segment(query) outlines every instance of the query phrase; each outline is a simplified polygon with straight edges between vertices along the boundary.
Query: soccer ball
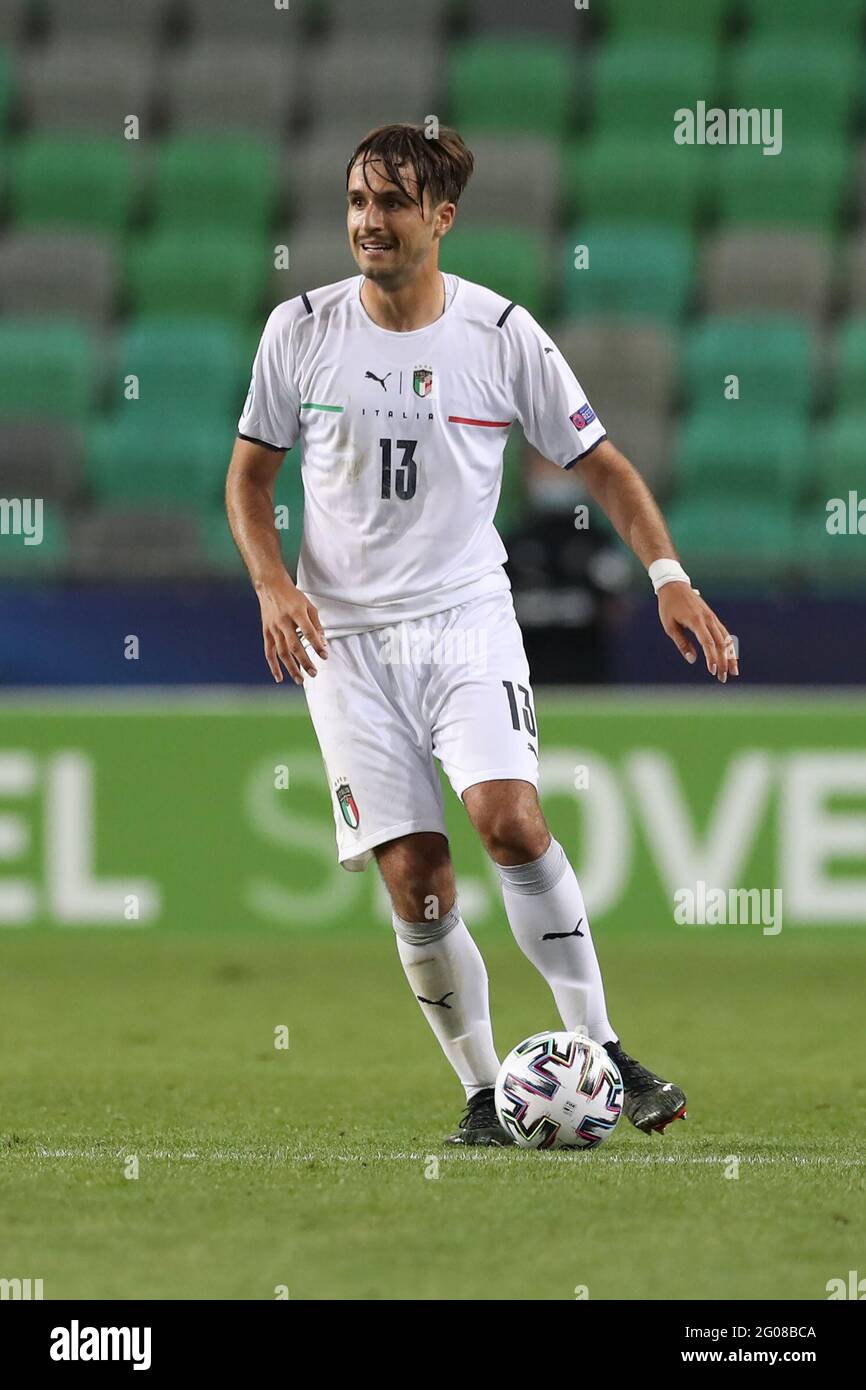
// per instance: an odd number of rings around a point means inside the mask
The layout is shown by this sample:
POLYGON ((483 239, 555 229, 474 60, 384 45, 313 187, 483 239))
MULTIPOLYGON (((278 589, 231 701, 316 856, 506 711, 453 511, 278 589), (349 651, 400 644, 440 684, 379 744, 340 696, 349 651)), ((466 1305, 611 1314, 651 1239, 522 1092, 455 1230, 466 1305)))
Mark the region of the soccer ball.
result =
POLYGON ((601 1045, 578 1033, 545 1031, 532 1036, 513 1049, 503 1061, 495 1085, 495 1103, 499 1121, 521 1148, 593 1148, 611 1136, 622 1111, 623 1085, 619 1069, 601 1045))

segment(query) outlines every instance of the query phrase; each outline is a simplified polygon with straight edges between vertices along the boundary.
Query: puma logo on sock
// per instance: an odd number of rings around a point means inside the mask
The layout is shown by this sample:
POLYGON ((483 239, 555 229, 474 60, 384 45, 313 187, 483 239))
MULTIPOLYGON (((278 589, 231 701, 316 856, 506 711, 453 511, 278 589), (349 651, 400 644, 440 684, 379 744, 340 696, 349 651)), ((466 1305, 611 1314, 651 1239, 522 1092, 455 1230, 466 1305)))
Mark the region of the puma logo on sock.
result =
POLYGON ((573 936, 577 936, 584 937, 584 933, 580 932, 579 928, 581 923, 585 919, 581 918, 573 931, 558 933, 545 933, 542 938, 543 941, 566 938, 573 936))
POLYGON ((451 1005, 444 1002, 453 995, 454 991, 449 991, 439 1000, 431 1000, 421 996, 415 996, 419 1001, 426 1004, 443 1007, 447 1009, 451 1009, 451 1005))

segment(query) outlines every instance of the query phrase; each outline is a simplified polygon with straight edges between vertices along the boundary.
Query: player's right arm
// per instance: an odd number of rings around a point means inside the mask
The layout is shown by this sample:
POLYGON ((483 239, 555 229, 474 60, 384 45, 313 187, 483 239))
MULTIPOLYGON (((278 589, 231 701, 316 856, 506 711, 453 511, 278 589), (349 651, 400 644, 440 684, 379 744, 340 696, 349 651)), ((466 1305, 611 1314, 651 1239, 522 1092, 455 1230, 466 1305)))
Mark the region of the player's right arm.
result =
POLYGON ((274 483, 287 451, 293 447, 300 434, 300 398, 294 365, 293 334, 298 319, 307 313, 301 298, 278 305, 271 313, 264 328, 254 360, 250 387, 238 424, 238 434, 228 472, 226 491, 226 506, 232 533, 247 567, 260 603, 265 655, 275 681, 282 682, 281 662, 296 684, 302 684, 304 672, 314 677, 317 672, 300 640, 299 631, 322 658, 327 658, 326 640, 315 607, 296 586, 284 566, 274 516, 274 483))
POLYGON ((286 453, 239 437, 235 443, 226 481, 226 509, 233 536, 248 570, 260 604, 265 656, 275 681, 282 682, 281 662, 296 684, 303 684, 303 671, 315 677, 316 671, 299 638, 298 628, 322 658, 327 660, 327 646, 316 608, 297 587, 285 568, 274 518, 273 485, 286 453))

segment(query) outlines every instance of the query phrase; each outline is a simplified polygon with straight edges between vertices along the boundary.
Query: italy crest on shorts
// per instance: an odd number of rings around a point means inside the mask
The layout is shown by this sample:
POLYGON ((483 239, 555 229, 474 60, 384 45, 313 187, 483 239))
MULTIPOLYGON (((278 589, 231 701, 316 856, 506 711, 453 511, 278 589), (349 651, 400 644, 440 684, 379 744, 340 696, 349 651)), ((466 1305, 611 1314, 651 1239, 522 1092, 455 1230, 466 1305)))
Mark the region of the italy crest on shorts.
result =
POLYGON ((431 367, 415 367, 413 374, 413 389, 418 396, 424 398, 428 397, 432 394, 433 382, 433 371, 431 367))
POLYGON ((338 778, 335 782, 335 793, 344 819, 350 828, 357 829, 360 822, 360 815, 348 781, 344 778, 338 778))

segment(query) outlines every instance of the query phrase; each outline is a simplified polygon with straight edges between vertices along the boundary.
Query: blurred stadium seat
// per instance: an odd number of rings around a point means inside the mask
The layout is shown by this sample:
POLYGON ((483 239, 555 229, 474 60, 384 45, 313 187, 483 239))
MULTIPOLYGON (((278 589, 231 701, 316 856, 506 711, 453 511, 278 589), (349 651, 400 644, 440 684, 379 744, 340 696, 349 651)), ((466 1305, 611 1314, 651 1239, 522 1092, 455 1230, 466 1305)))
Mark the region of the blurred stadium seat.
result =
POLYGON ((16 227, 58 227, 90 229, 120 234, 127 228, 136 210, 140 189, 135 146, 129 142, 103 137, 69 137, 49 135, 23 137, 12 145, 9 166, 9 195, 11 218, 16 227))
POLYGON ((0 311, 13 316, 37 315, 66 316, 86 321, 95 327, 108 325, 113 316, 120 286, 120 269, 113 239, 98 232, 33 230, 11 232, 0 240, 0 311))
POLYGON ((277 50, 266 43, 251 41, 246 30, 234 40, 220 39, 193 45, 168 59, 165 69, 165 102, 168 125, 178 133, 220 137, 228 133, 247 133, 278 142, 284 135, 290 119, 299 108, 302 96, 302 61, 297 50, 289 46, 277 50))
POLYGON ((101 376, 101 340, 85 325, 47 317, 36 320, 7 318, 5 312, 0 324, 0 421, 64 421, 82 425, 95 409, 101 376))
POLYGON ((727 229, 708 236, 704 245, 701 294, 703 308, 709 314, 740 314, 765 311, 770 314, 790 313, 817 323, 827 315, 833 283, 833 247, 829 237, 818 233, 745 227, 727 229))
POLYGON ((44 49, 40 46, 22 54, 18 73, 22 114, 28 130, 59 134, 74 132, 105 135, 117 138, 125 115, 136 114, 145 130, 150 129, 161 79, 161 66, 156 47, 133 39, 63 38, 44 49))
POLYGON ((0 44, 12 44, 23 40, 26 23, 32 8, 32 0, 0 0, 0 44))
POLYGON ((564 313, 598 317, 603 314, 615 319, 652 319, 659 322, 676 322, 683 317, 692 282, 693 246, 687 231, 651 224, 589 222, 575 226, 569 238, 561 299, 564 313), (575 274, 575 247, 587 247, 589 260, 586 272, 575 274))
POLYGON ((451 60, 450 79, 450 117, 457 128, 489 133, 518 132, 522 135, 538 134, 556 138, 564 136, 573 117, 576 65, 573 56, 560 44, 530 35, 520 39, 512 37, 467 40, 455 45, 451 60))
POLYGON ((134 5, 117 4, 115 0, 77 0, 71 5, 65 0, 41 0, 51 37, 79 36, 130 38, 156 43, 161 39, 167 14, 174 0, 136 0, 134 5))
POLYGON ((685 36, 715 40, 719 37, 726 14, 730 7, 726 0, 705 0, 700 4, 693 4, 691 0, 658 0, 650 6, 642 0, 617 0, 607 7, 607 17, 611 34, 618 36, 658 35, 685 36))

